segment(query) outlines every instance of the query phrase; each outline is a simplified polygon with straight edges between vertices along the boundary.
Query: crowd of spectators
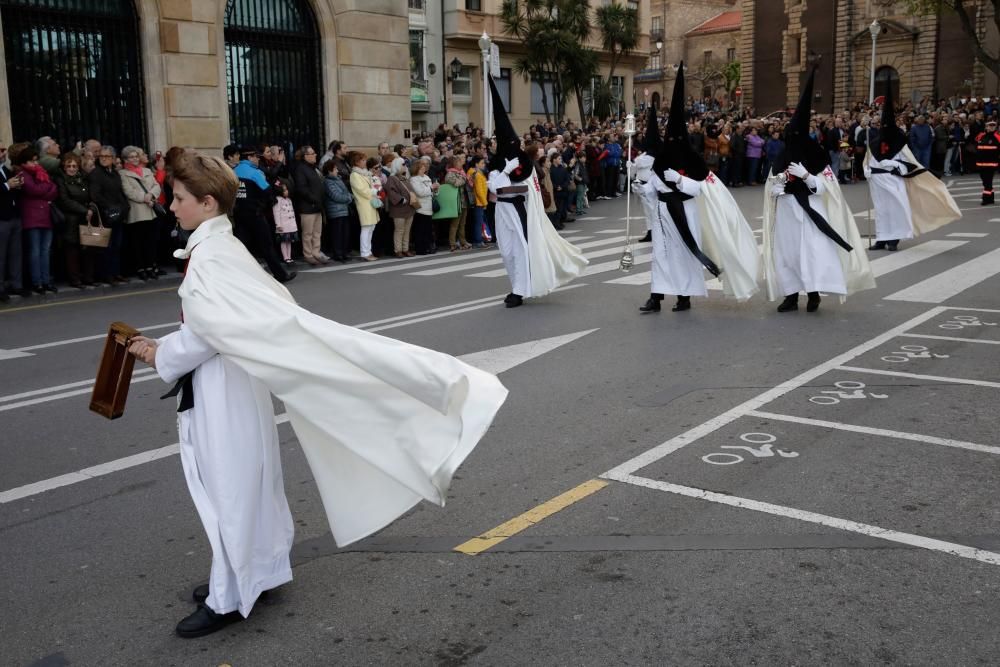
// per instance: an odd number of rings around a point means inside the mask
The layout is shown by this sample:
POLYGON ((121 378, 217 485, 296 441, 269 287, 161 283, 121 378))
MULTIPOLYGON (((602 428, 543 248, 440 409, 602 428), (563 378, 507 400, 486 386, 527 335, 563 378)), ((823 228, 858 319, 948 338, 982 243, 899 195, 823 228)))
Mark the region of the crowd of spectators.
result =
MULTIPOLYGON (((491 198, 487 188, 487 168, 493 148, 481 129, 470 123, 466 128, 439 126, 435 131, 418 134, 411 145, 381 143, 372 156, 341 141, 331 141, 321 155, 313 146, 299 146, 290 157, 284 145, 226 146, 224 157, 245 184, 258 188, 250 204, 262 227, 241 237, 281 280, 291 280, 296 257, 311 265, 350 261, 355 248, 360 261, 481 248, 494 241, 491 198)), ((120 151, 93 138, 65 152, 51 136, 32 142, 0 148, 0 301, 9 301, 9 295, 54 292, 57 277, 72 287, 156 280, 173 264, 172 251, 183 241, 170 211, 169 163, 183 148, 149 154, 139 146, 126 146, 120 151), (81 244, 81 226, 110 230, 103 245, 81 244)), ((621 117, 584 125, 536 121, 523 135, 524 149, 534 160, 547 213, 556 229, 588 210, 590 202, 620 197, 626 189, 625 166, 640 150, 646 115, 639 113, 638 131, 629 154, 621 117)), ((782 137, 791 109, 760 116, 751 107, 723 108, 715 101, 689 99, 685 110, 690 142, 724 183, 735 188, 762 184, 783 146, 782 137)), ((1000 112, 997 98, 924 100, 900 104, 896 121, 907 133, 911 150, 922 165, 944 176, 974 172, 976 137, 1000 112)), ((838 113, 812 115, 812 137, 827 150, 832 168, 843 183, 864 181, 862 163, 869 143, 878 135, 880 110, 860 102, 838 113)), ((235 227, 240 232, 239 199, 235 227)), ((660 116, 660 132, 666 125, 666 115, 660 116)))

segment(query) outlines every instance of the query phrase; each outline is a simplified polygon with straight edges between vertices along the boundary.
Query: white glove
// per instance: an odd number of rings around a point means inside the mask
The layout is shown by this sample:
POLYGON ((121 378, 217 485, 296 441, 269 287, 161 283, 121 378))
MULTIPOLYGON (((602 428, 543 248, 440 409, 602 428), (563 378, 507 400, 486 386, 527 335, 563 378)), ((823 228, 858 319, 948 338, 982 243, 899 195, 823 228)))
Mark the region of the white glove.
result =
POLYGON ((505 174, 509 174, 520 166, 519 158, 515 158, 513 159, 507 160, 503 171, 505 174))
POLYGON ((665 182, 679 183, 681 180, 681 175, 676 171, 671 168, 665 170, 663 175, 665 182))
POLYGON ((771 194, 773 197, 777 197, 781 196, 785 194, 785 185, 781 183, 777 183, 772 186, 771 190, 771 194))
POLYGON ((810 175, 807 169, 800 163, 790 163, 788 167, 788 172, 792 175, 798 178, 803 179, 807 178, 810 175))

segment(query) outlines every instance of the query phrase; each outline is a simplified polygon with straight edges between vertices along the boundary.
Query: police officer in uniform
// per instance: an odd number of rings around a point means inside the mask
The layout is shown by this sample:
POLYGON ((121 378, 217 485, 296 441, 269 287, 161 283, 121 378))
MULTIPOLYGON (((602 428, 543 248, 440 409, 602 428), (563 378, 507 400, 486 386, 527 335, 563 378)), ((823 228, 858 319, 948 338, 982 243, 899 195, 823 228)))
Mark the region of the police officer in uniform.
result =
POLYGON ((274 205, 276 194, 275 187, 269 184, 263 172, 258 167, 259 156, 255 148, 249 147, 240 147, 240 161, 234 171, 240 183, 234 208, 234 234, 255 257, 264 259, 274 278, 280 282, 288 282, 298 274, 286 268, 279 255, 274 240, 275 234, 264 213, 274 205))
POLYGON ((994 203, 993 181, 994 175, 1000 163, 1000 135, 997 131, 997 122, 991 119, 986 122, 986 129, 976 136, 977 153, 976 164, 982 180, 983 188, 981 205, 990 205, 994 203))

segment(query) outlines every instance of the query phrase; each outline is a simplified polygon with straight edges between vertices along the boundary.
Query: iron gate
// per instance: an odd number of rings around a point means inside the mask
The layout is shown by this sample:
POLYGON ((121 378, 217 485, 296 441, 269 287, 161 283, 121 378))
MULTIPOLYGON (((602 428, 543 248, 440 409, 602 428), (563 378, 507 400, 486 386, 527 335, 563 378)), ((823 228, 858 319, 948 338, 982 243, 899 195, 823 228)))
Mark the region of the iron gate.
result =
POLYGON ((231 142, 256 145, 267 144, 323 146, 323 99, 320 75, 320 45, 316 22, 307 0, 279 0, 263 3, 258 0, 228 0, 225 23, 226 60, 231 142))
POLYGON ((132 0, 0 0, 12 127, 15 140, 33 140, 48 135, 55 137, 66 150, 77 141, 96 138, 104 143, 119 146, 130 144, 145 146, 146 130, 138 19, 132 0))

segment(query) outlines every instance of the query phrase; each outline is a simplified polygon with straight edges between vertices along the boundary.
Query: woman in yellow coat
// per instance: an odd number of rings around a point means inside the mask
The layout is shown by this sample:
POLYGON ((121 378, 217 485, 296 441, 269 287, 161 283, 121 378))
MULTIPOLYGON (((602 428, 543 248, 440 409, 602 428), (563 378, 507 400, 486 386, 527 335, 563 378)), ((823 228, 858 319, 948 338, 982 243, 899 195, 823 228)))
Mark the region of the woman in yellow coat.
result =
POLYGON ((361 225, 360 242, 360 250, 361 258, 366 261, 375 261, 376 259, 372 254, 372 238, 378 219, 377 208, 381 207, 382 203, 376 195, 373 187, 371 172, 366 169, 367 154, 360 152, 351 152, 348 156, 348 161, 351 166, 350 183, 361 225))

